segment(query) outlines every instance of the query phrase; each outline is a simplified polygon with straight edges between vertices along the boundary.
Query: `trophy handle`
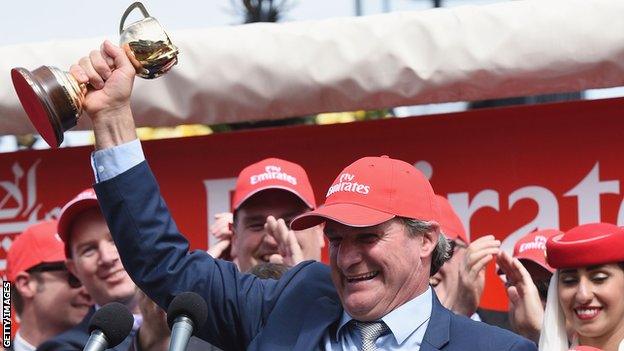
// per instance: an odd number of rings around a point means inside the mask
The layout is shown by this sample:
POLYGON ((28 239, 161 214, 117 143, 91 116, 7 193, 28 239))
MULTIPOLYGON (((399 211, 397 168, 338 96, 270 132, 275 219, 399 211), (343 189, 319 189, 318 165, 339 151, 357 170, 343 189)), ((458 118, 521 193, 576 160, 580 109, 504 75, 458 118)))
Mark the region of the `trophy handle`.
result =
POLYGON ((124 27, 125 21, 127 17, 135 8, 139 8, 145 18, 150 17, 149 13, 147 11, 142 3, 137 1, 130 5, 125 11, 122 16, 119 28, 119 34, 121 35, 124 29, 124 27))

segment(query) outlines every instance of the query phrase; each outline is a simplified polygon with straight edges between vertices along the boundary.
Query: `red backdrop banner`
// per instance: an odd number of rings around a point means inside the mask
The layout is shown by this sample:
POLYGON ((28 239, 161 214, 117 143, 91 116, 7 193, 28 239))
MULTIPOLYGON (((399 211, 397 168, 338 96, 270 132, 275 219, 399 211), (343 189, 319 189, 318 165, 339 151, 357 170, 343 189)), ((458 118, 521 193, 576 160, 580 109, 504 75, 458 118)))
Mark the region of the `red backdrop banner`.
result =
MULTIPOLYGON (((560 228, 564 230, 581 223, 600 221, 624 224, 624 206, 620 183, 624 180, 624 163, 620 157, 624 148, 624 123, 621 114, 624 99, 604 100, 474 111, 436 116, 384 120, 338 125, 293 127, 218 134, 209 136, 143 142, 145 153, 159 181, 163 194, 180 228, 189 239, 193 248, 205 249, 209 246, 208 232, 209 222, 214 214, 229 209, 230 196, 236 175, 244 166, 264 158, 274 156, 300 163, 308 171, 318 200, 322 200, 328 187, 342 168, 359 157, 370 155, 387 155, 407 161, 422 170, 430 179, 437 193, 448 197, 467 227, 471 241, 486 234, 494 234, 508 249, 519 236, 537 228, 560 228)), ((10 246, 12 237, 33 222, 58 215, 59 208, 78 192, 92 184, 93 178, 89 157, 92 147, 81 147, 52 150, 19 152, 0 155, 0 268, 4 271, 6 251, 10 246)), ((482 307, 505 310, 506 301, 502 285, 490 264, 482 307)))

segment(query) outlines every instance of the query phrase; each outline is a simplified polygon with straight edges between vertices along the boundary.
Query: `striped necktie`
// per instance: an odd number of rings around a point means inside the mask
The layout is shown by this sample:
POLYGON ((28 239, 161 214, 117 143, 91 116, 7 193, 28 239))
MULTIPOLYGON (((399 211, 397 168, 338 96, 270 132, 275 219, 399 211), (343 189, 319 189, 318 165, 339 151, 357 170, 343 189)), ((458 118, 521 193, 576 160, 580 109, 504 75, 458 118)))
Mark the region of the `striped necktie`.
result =
POLYGON ((360 351, 373 351, 377 350, 375 342, 380 335, 386 334, 389 330, 388 326, 382 321, 366 322, 355 321, 355 328, 359 331, 361 338, 362 345, 360 351))

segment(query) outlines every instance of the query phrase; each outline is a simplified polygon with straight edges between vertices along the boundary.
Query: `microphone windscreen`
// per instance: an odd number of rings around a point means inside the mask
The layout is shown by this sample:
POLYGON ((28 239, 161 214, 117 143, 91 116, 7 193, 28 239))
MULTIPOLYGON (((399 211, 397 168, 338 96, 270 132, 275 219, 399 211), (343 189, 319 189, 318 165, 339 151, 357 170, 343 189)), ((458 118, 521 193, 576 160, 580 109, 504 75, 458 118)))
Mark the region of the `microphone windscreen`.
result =
POLYGON ((122 342, 131 332, 134 322, 134 318, 126 306, 117 302, 112 302, 101 307, 91 318, 89 324, 89 333, 90 333, 97 329, 103 332, 108 342, 108 348, 113 348, 122 342))
POLYGON ((195 332, 198 328, 202 327, 206 320, 208 312, 207 304, 201 296, 193 292, 185 292, 176 296, 169 305, 167 312, 167 321, 171 329, 175 319, 180 316, 183 315, 191 319, 195 326, 195 332))

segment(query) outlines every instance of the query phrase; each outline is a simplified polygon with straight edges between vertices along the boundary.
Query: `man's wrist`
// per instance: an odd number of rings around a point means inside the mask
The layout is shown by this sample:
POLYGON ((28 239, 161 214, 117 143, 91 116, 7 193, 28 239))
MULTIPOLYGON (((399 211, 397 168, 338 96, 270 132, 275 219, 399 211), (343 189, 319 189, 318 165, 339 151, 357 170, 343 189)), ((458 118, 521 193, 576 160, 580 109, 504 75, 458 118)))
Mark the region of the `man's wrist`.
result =
POLYGON ((101 150, 127 143, 137 138, 133 116, 129 105, 122 105, 121 107, 101 111, 92 117, 93 127, 95 138, 95 146, 96 150, 101 150))

